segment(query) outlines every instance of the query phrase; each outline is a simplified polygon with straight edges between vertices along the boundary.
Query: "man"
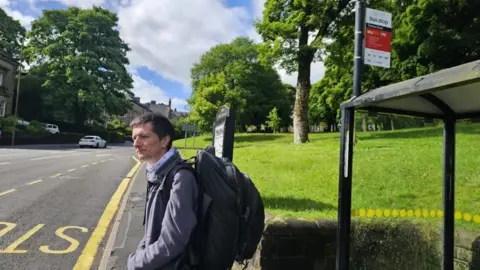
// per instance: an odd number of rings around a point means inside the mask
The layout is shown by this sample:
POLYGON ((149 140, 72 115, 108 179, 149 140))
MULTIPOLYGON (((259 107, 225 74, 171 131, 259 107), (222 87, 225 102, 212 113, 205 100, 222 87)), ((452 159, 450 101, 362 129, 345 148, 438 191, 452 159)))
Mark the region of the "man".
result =
POLYGON ((134 254, 130 254, 128 260, 128 269, 150 269, 173 270, 180 261, 197 221, 196 216, 198 189, 193 174, 187 170, 180 170, 174 175, 168 202, 163 201, 162 192, 164 188, 164 178, 174 165, 181 161, 181 157, 178 151, 172 147, 172 141, 174 134, 174 127, 167 118, 159 114, 147 113, 139 116, 131 122, 133 145, 139 158, 146 163, 148 186, 147 202, 145 208, 145 226, 144 236, 134 254))

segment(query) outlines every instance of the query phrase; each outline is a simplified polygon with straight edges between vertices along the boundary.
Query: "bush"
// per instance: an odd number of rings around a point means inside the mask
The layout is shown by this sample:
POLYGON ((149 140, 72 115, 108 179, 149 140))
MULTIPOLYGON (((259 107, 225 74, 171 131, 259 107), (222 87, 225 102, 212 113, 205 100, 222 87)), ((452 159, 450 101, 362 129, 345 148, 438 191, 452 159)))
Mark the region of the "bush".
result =
POLYGON ((2 131, 2 133, 7 132, 13 132, 13 130, 16 126, 20 118, 13 116, 9 116, 7 117, 0 117, 0 131, 2 131))
POLYGON ((34 120, 30 122, 28 126, 26 126, 26 131, 31 134, 35 135, 39 134, 43 134, 47 133, 47 131, 42 125, 39 121, 34 120))

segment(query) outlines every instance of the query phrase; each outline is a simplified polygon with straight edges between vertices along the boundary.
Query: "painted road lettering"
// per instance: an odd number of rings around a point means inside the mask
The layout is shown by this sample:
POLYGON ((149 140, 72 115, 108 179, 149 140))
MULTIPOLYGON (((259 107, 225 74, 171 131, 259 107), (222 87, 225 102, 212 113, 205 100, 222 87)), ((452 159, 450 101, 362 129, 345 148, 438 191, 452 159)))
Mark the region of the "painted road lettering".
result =
POLYGON ((0 253, 12 253, 16 254, 21 253, 27 253, 27 250, 16 250, 17 247, 25 241, 27 240, 45 225, 43 224, 39 224, 34 227, 35 228, 30 229, 27 233, 23 235, 10 245, 4 250, 0 250, 0 253))
MULTIPOLYGON (((62 239, 70 244, 66 249, 61 250, 57 250, 51 249, 49 245, 43 245, 39 247, 40 251, 47 254, 67 254, 75 251, 79 247, 80 243, 78 240, 66 234, 66 230, 78 230, 84 233, 88 233, 88 228, 77 226, 66 226, 59 228, 55 231, 55 235, 59 238, 62 239)), ((29 250, 19 249, 18 248, 21 244, 31 238, 46 225, 44 224, 37 224, 3 250, 0 248, 0 254, 25 254, 29 250)), ((0 222, 0 226, 3 226, 0 230, 0 237, 2 237, 16 228, 17 224, 9 222, 0 222)))
POLYGON ((68 229, 77 229, 85 233, 88 232, 88 229, 84 227, 74 226, 66 226, 56 230, 55 234, 59 237, 69 242, 70 242, 70 246, 66 249, 62 250, 51 250, 48 245, 45 245, 40 247, 40 251, 50 254, 65 254, 70 253, 76 250, 80 244, 79 241, 69 236, 64 234, 64 231, 68 229))
POLYGON ((5 225, 5 227, 4 228, 0 230, 0 237, 4 236, 6 234, 10 231, 14 229, 16 226, 16 224, 15 223, 5 222, 0 222, 0 225, 5 225))

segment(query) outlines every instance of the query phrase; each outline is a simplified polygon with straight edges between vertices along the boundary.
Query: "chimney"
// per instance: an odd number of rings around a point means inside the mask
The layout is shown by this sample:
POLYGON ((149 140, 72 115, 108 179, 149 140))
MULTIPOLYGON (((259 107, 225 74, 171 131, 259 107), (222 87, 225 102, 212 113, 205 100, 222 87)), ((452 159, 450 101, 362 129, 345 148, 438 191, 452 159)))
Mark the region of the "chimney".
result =
POLYGON ((140 97, 134 97, 134 99, 136 102, 140 102, 140 97))
POLYGON ((171 98, 169 98, 169 104, 168 105, 171 110, 171 98))
POLYGON ((154 100, 153 99, 150 103, 152 104, 150 105, 156 105, 156 101, 154 100))

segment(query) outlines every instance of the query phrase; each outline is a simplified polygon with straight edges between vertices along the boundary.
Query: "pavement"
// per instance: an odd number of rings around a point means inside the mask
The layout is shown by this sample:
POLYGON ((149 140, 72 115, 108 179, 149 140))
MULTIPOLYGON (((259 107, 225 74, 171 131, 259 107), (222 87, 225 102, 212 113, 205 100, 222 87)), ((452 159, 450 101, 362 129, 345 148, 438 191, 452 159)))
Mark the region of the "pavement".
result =
POLYGON ((144 233, 143 221, 146 196, 146 177, 145 166, 142 166, 138 172, 124 198, 118 214, 100 264, 99 270, 120 270, 127 269, 127 263, 128 255, 135 251, 144 233))
POLYGON ((113 223, 113 218, 123 195, 140 163, 132 158, 134 154, 132 147, 127 145, 110 146, 106 149, 79 149, 74 145, 45 145, 11 148, 0 148, 0 269, 81 269, 97 269, 113 223))

